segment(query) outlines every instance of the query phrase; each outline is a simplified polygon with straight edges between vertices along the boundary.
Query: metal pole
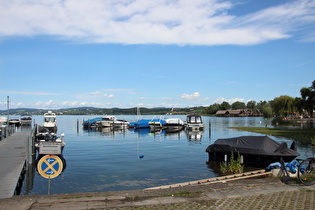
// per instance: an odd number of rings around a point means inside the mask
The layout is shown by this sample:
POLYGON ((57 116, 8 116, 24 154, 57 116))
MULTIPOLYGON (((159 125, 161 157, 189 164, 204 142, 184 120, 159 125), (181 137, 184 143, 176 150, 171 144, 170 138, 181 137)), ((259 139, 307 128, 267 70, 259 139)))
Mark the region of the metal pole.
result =
POLYGON ((209 139, 211 139, 211 123, 209 119, 209 139))
POLYGON ((48 178, 48 195, 50 195, 50 178, 48 178))
POLYGON ((77 119, 77 133, 79 133, 79 119, 77 119))
POLYGON ((9 126, 9 102, 10 104, 9 96, 7 96, 7 112, 8 110, 7 115, 7 126, 9 126))

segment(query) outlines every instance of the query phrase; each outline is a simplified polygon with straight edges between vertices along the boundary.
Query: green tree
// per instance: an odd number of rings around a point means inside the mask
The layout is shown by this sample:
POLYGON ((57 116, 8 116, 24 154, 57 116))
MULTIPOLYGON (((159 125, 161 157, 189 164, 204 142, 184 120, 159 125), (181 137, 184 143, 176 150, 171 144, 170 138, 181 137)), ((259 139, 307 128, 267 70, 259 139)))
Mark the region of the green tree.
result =
POLYGON ((300 91, 301 94, 303 107, 308 111, 310 116, 312 117, 313 116, 313 112, 315 103, 315 80, 314 80, 311 87, 303 87, 300 91))
POLYGON ((301 98, 297 97, 295 99, 294 97, 293 105, 295 109, 298 113, 303 113, 303 102, 301 98))
POLYGON ((205 113, 208 114, 215 114, 219 109, 220 111, 220 105, 216 103, 212 105, 211 105, 205 109, 205 113))
POLYGON ((252 109, 256 108, 256 101, 254 101, 250 100, 252 101, 248 101, 246 106, 248 109, 252 109))
POLYGON ((234 102, 232 105, 232 109, 236 110, 239 109, 245 109, 246 107, 245 103, 243 102, 236 101, 238 102, 234 102))
POLYGON ((220 106, 220 110, 226 110, 231 109, 231 105, 227 102, 225 101, 221 103, 220 106))
POLYGON ((261 101, 257 104, 256 108, 263 114, 265 118, 271 118, 273 115, 273 111, 271 105, 271 104, 266 101, 261 101))
POLYGON ((286 95, 281 95, 283 96, 277 97, 271 102, 271 104, 272 108, 275 113, 277 116, 281 115, 286 116, 291 113, 292 113, 296 110, 294 106, 294 98, 286 95))

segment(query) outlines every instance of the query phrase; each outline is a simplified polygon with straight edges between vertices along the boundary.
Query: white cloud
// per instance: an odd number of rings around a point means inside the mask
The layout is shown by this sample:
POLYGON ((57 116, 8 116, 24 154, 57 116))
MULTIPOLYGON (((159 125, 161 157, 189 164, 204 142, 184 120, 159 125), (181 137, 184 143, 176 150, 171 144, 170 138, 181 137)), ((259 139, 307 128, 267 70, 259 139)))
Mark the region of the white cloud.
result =
POLYGON ((198 92, 194 92, 196 93, 190 94, 192 95, 186 94, 185 93, 181 95, 181 98, 188 100, 190 100, 199 99, 200 97, 200 93, 198 92))
POLYGON ((38 107, 42 106, 43 103, 40 101, 39 101, 34 104, 38 107))
POLYGON ((150 1, 146 0, 91 0, 87 1, 79 0, 1 0, 0 5, 0 37, 17 36, 55 35, 63 38, 85 42, 103 43, 143 44, 152 43, 156 44, 199 45, 216 45, 229 44, 244 45, 260 43, 271 40, 289 38, 293 32, 300 31, 307 27, 312 27, 313 33, 308 31, 306 39, 314 40, 314 33, 315 4, 313 0, 301 0, 291 1, 283 5, 273 7, 244 16, 235 16, 229 15, 229 11, 235 6, 235 1, 229 0, 185 0, 181 1, 163 0, 150 1))
POLYGON ((97 96, 108 98, 112 98, 116 97, 112 94, 103 93, 100 91, 94 91, 96 92, 92 92, 88 95, 97 96))
POLYGON ((52 101, 54 100, 50 100, 44 104, 47 106, 52 106, 54 102, 52 101))
POLYGON ((236 98, 226 99, 224 97, 220 97, 216 99, 215 98, 214 103, 221 104, 223 102, 228 102, 229 104, 233 104, 233 103, 238 101, 239 102, 244 102, 244 99, 240 98, 236 98))
POLYGON ((112 94, 103 94, 104 97, 109 98, 114 98, 114 95, 112 94))
POLYGON ((91 95, 101 95, 103 94, 99 91, 94 91, 96 92, 91 92, 91 95))
POLYGON ((209 97, 203 98, 202 99, 199 92, 196 92, 192 94, 185 94, 185 93, 180 96, 182 99, 189 100, 205 101, 210 99, 209 97))

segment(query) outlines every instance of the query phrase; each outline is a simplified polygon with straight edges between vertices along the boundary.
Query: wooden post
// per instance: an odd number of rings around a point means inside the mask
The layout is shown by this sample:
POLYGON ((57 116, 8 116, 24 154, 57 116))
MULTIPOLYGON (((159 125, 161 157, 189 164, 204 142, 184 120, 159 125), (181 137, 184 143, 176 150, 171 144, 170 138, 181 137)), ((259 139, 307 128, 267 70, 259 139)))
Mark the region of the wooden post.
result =
POLYGON ((209 119, 209 139, 211 139, 211 123, 209 119))

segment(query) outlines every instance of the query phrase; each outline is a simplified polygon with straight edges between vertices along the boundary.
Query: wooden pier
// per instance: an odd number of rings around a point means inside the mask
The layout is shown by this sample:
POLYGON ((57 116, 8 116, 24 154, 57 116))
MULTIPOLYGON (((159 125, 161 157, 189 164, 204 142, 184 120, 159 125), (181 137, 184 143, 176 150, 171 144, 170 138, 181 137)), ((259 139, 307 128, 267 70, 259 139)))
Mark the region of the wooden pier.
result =
POLYGON ((17 132, 8 137, 1 140, 0 143, 0 198, 7 198, 12 197, 15 193, 17 185, 18 185, 27 165, 27 161, 29 152, 29 142, 31 131, 24 131, 20 132, 17 132))

